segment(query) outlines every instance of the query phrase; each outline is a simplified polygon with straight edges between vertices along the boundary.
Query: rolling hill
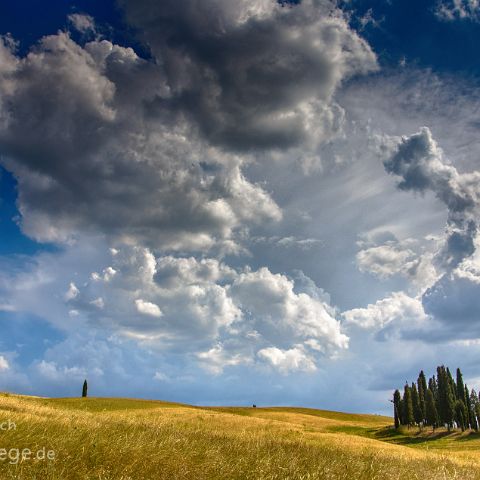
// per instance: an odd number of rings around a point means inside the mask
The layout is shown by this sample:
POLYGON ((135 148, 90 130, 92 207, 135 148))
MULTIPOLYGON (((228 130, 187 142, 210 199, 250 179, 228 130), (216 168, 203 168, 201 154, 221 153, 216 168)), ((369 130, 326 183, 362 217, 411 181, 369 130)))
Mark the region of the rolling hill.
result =
POLYGON ((322 479, 480 479, 480 435, 426 431, 419 434, 415 430, 398 433, 391 428, 392 419, 383 416, 351 414, 302 408, 281 408, 198 407, 157 401, 111 398, 44 398, 1 394, 0 399, 0 479, 45 480, 87 479, 108 480, 191 479, 299 479, 303 480, 322 479), (31 452, 30 458, 21 459, 23 448, 31 452), (55 459, 45 458, 52 451, 55 459))

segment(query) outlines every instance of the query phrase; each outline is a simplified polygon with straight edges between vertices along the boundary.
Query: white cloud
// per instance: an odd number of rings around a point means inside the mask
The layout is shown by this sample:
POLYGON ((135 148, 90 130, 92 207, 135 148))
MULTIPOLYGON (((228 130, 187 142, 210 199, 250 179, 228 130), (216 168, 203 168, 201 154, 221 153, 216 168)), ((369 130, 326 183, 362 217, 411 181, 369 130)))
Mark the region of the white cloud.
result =
POLYGON ((221 374, 226 367, 252 364, 252 359, 249 355, 245 355, 241 353, 233 353, 225 350, 224 346, 220 343, 215 345, 207 351, 197 353, 197 357, 201 364, 207 370, 216 375, 221 374))
POLYGON ((342 333, 339 322, 335 319, 333 309, 321 300, 304 293, 294 293, 294 282, 283 275, 271 273, 267 268, 262 268, 257 271, 249 271, 241 273, 232 284, 231 291, 232 297, 238 305, 252 315, 252 328, 260 333, 263 337, 271 339, 273 343, 311 338, 316 339, 325 346, 326 350, 348 348, 348 337, 342 333))
POLYGON ((314 248, 322 245, 321 240, 314 238, 302 238, 291 235, 292 236, 278 237, 280 236, 264 237, 256 237, 251 239, 253 242, 263 244, 274 245, 276 246, 290 249, 297 248, 304 250, 310 250, 314 248))
POLYGON ((437 3, 435 13, 441 20, 450 21, 461 19, 467 19, 475 21, 478 21, 480 17, 480 4, 479 0, 439 0, 437 3))
POLYGON ((79 292, 78 288, 76 286, 73 282, 71 282, 67 291, 64 296, 65 300, 68 301, 75 299, 78 296, 79 292))
POLYGON ((316 370, 316 367, 314 359, 306 353, 305 349, 301 346, 296 346, 285 351, 275 347, 264 348, 257 353, 258 357, 265 361, 282 373, 286 374, 298 371, 312 372, 316 370))
POLYGON ((110 281, 114 276, 117 272, 115 272, 117 271, 110 266, 103 270, 102 275, 96 272, 92 272, 91 277, 92 280, 97 281, 101 279, 106 282, 110 281))
POLYGON ((0 372, 4 372, 10 369, 10 365, 7 359, 2 355, 0 355, 0 372))
POLYGON ((158 381, 160 382, 164 382, 169 380, 169 377, 165 374, 161 372, 158 371, 154 373, 153 379, 158 381))
POLYGON ((42 360, 36 364, 36 370, 38 374, 47 379, 56 382, 74 378, 78 380, 85 378, 87 374, 85 369, 77 366, 70 367, 64 366, 59 366, 54 362, 42 360))
POLYGON ((395 292, 383 299, 379 300, 374 304, 370 304, 365 308, 356 308, 342 313, 347 323, 354 324, 362 328, 371 329, 381 329, 390 324, 399 329, 410 326, 421 325, 427 318, 423 308, 421 300, 409 296, 402 292, 395 292))
POLYGON ((147 315, 154 317, 161 317, 162 313, 160 309, 156 304, 140 299, 136 299, 135 302, 136 307, 138 312, 147 315))
POLYGON ((91 15, 75 13, 68 15, 68 19, 75 29, 81 33, 85 33, 89 32, 96 33, 95 20, 91 15))
POLYGON ((21 305, 21 311, 34 313, 50 320, 61 328, 73 332, 79 327, 110 332, 120 339, 131 339, 149 350, 192 355, 205 367, 218 372, 223 365, 253 364, 259 350, 272 347, 287 351, 302 343, 312 349, 312 361, 331 356, 348 347, 348 337, 343 333, 334 308, 329 305, 328 298, 308 277, 297 274, 298 283, 284 275, 274 274, 266 268, 255 270, 234 268, 217 259, 167 255, 156 258, 149 249, 118 244, 114 253, 104 246, 90 244, 106 268, 90 268, 84 261, 85 253, 77 244, 60 255, 51 253, 38 255, 37 263, 30 264, 24 274, 11 282, 5 279, 5 283, 18 289, 6 292, 15 308, 21 305), (70 289, 74 294, 60 297, 55 293, 63 281, 57 276, 71 275, 74 269, 76 281, 70 289), (117 272, 112 276, 102 274, 92 275, 92 272, 117 272), (50 298, 48 305, 38 301, 43 298, 50 298), (75 322, 64 320, 75 317, 75 322), (304 291, 295 292, 296 287, 304 291))
POLYGON ((400 241, 389 232, 378 233, 380 242, 379 246, 376 241, 369 240, 367 234, 362 241, 357 242, 362 249, 356 254, 356 261, 359 271, 369 273, 382 280, 386 280, 395 275, 399 275, 410 281, 410 286, 417 291, 422 292, 436 281, 438 276, 434 263, 435 255, 441 247, 441 241, 433 236, 425 239, 407 239, 400 241))
POLYGON ((371 273, 382 279, 384 279, 398 273, 407 273, 415 267, 416 262, 412 261, 417 257, 411 249, 401 249, 396 245, 386 244, 362 250, 357 253, 356 260, 360 271, 371 273))
POLYGON ((100 309, 102 309, 105 307, 105 303, 102 297, 99 297, 95 299, 91 301, 90 300, 90 304, 100 309))

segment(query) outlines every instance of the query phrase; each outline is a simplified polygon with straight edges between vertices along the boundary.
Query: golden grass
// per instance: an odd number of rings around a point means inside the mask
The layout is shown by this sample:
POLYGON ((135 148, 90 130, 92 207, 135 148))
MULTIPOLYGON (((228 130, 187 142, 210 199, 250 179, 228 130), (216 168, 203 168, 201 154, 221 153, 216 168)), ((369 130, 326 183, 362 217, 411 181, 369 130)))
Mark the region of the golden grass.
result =
POLYGON ((17 425, 16 430, 0 431, 0 448, 37 450, 44 448, 55 452, 56 460, 27 460, 13 464, 8 459, 0 462, 0 479, 44 480, 91 479, 101 480, 156 479, 253 479, 257 480, 368 479, 480 479, 480 454, 474 450, 462 449, 458 444, 471 441, 450 439, 458 448, 434 447, 441 439, 426 442, 434 446, 428 449, 395 444, 402 439, 408 440, 414 434, 394 436, 378 440, 391 420, 385 417, 346 414, 316 410, 287 408, 254 409, 228 408, 202 408, 148 401, 120 399, 52 399, 1 395, 0 400, 0 422, 10 419, 17 425))

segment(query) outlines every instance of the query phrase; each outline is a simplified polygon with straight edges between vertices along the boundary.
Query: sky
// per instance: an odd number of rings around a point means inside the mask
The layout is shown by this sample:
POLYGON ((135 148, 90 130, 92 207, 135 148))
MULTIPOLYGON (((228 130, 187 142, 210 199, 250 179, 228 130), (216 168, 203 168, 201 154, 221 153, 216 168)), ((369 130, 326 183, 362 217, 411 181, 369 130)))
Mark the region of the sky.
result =
POLYGON ((304 0, 296 2, 268 0, 108 0, 50 1, 27 0, 0 4, 0 390, 48 396, 77 396, 86 377, 91 395, 151 398, 205 405, 297 405, 355 412, 390 413, 391 391, 416 378, 421 368, 430 376, 439 363, 461 368, 468 386, 480 389, 480 236, 477 225, 480 220, 480 70, 476 45, 480 37, 480 4, 475 0, 304 0))

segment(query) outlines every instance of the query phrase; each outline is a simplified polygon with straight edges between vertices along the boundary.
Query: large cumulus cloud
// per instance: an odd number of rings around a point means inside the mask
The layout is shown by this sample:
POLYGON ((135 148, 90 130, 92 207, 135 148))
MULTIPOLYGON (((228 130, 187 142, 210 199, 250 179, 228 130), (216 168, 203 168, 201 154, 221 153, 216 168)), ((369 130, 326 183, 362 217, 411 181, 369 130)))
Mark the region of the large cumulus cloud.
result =
POLYGON ((281 4, 274 0, 253 1, 249 0, 210 0, 203 2, 189 0, 156 2, 152 0, 131 1, 121 0, 128 21, 140 30, 153 55, 162 62, 174 104, 192 118, 209 141, 240 151, 255 149, 282 148, 315 143, 330 138, 339 130, 343 114, 342 109, 332 101, 333 93, 343 80, 356 74, 366 73, 376 68, 376 59, 368 44, 350 29, 344 16, 328 0, 306 0, 297 5, 281 4))
POLYGON ((351 30, 342 15, 328 2, 305 1, 301 5, 284 7, 273 1, 209 2, 122 2, 128 22, 140 30, 153 55, 150 59, 140 58, 134 51, 99 38, 80 46, 65 32, 43 38, 24 58, 15 54, 15 43, 9 36, 0 41, 0 149, 2 164, 17 177, 23 232, 40 241, 62 242, 71 240, 78 232, 102 232, 117 240, 143 244, 155 248, 183 250, 205 250, 217 245, 228 251, 236 250, 235 234, 242 226, 281 218, 281 210, 261 186, 247 180, 242 167, 259 150, 319 143, 338 131, 343 113, 333 100, 335 90, 345 78, 375 69, 375 56, 366 43, 351 30))
POLYGON ((403 137, 395 149, 393 154, 385 163, 386 171, 401 178, 398 184, 399 189, 423 193, 430 191, 434 193, 437 198, 445 204, 448 210, 448 215, 445 245, 438 259, 446 269, 457 266, 463 259, 473 254, 475 249, 474 242, 478 227, 477 226, 480 209, 480 172, 476 171, 462 174, 444 158, 443 153, 433 138, 429 129, 424 127, 419 132, 408 137, 403 137))
POLYGON ((152 98, 168 94, 160 67, 137 56, 132 49, 116 46, 105 40, 91 42, 82 47, 72 41, 67 32, 45 38, 24 58, 17 58, 7 43, 0 41, 0 63, 1 113, 0 149, 3 163, 17 177, 19 188, 19 205, 24 232, 40 241, 65 241, 79 232, 102 232, 112 237, 143 243, 153 247, 203 249, 218 243, 230 243, 235 228, 245 222, 281 218, 280 209, 264 190, 246 179, 241 170, 242 160, 214 149, 194 137, 188 125, 180 119, 150 117, 146 106, 152 98))
POLYGON ((285 351, 302 352, 308 362, 299 361, 286 369, 285 362, 294 355, 290 352, 284 361, 274 365, 284 372, 315 365, 317 356, 328 356, 348 346, 348 337, 342 332, 334 309, 325 300, 315 295, 296 291, 294 281, 283 275, 274 274, 267 269, 238 271, 215 259, 197 259, 193 257, 154 256, 148 249, 125 246, 112 252, 111 263, 99 272, 91 272, 90 278, 81 284, 71 282, 65 292, 64 299, 72 317, 85 316, 92 325, 114 331, 119 335, 136 340, 149 348, 164 351, 181 351, 196 357, 214 371, 219 371, 224 366, 272 358, 268 353, 285 351))
POLYGON ((432 338, 442 339, 469 338, 480 334, 477 315, 478 297, 480 293, 478 277, 478 226, 480 210, 480 172, 461 173, 447 161, 428 128, 424 127, 417 133, 401 139, 395 147, 391 156, 384 162, 387 172, 401 177, 398 185, 399 189, 422 193, 431 191, 447 208, 448 215, 444 241, 435 258, 441 277, 427 288, 422 295, 422 302, 425 313, 432 316, 438 323, 432 331, 432 338))
POLYGON ((390 337, 398 338, 412 336, 412 331, 418 332, 427 330, 430 325, 426 325, 429 319, 424 310, 421 299, 411 297, 403 292, 394 292, 386 298, 379 300, 375 304, 370 304, 365 308, 357 308, 344 312, 343 315, 348 325, 354 325, 363 329, 371 329, 375 331, 377 339, 384 340, 390 337))

